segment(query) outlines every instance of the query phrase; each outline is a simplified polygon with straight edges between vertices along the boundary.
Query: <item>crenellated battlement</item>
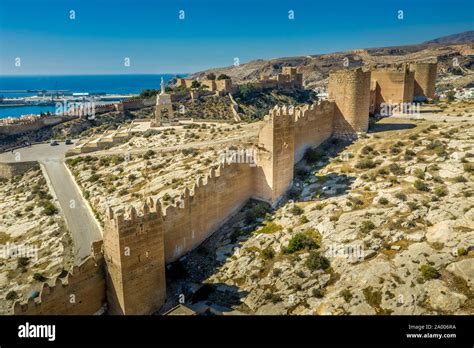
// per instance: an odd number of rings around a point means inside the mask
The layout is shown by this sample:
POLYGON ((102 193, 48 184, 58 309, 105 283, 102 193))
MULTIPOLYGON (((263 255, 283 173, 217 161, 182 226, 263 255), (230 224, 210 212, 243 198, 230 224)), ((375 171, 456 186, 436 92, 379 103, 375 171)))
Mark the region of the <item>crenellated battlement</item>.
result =
POLYGON ((23 303, 19 301, 15 302, 13 308, 14 315, 34 315, 47 314, 79 315, 92 314, 98 312, 105 303, 105 281, 103 269, 103 259, 100 250, 103 241, 95 242, 93 254, 86 259, 80 264, 74 267, 64 276, 59 275, 55 278, 53 286, 44 281, 38 297, 34 298, 29 298, 27 302, 23 303))
POLYGON ((161 202, 150 197, 146 200, 138 211, 133 205, 126 208, 115 211, 109 207, 106 211, 106 225, 108 226, 107 230, 116 234, 121 238, 125 237, 133 233, 150 233, 149 229, 138 228, 141 226, 147 225, 151 222, 162 220, 162 211, 161 202))

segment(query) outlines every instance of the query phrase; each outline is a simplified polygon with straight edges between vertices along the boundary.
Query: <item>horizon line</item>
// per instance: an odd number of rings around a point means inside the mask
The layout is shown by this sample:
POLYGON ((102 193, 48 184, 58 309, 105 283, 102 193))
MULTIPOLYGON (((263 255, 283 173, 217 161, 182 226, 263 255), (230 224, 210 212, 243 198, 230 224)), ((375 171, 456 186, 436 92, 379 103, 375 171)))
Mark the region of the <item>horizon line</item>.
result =
POLYGON ((130 73, 126 74, 120 73, 81 73, 77 74, 73 73, 66 73, 62 74, 2 74, 0 77, 21 77, 44 76, 125 76, 148 75, 173 75, 175 76, 180 75, 188 75, 191 73, 130 73))

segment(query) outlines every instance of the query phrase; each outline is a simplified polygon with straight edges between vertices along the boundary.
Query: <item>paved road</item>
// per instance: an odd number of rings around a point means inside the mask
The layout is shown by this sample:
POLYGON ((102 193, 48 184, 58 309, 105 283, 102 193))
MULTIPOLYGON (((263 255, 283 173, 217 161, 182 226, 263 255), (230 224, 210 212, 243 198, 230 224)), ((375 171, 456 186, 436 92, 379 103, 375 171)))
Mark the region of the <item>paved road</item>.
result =
POLYGON ((76 264, 86 257, 90 255, 92 242, 102 238, 101 232, 92 213, 88 207, 73 179, 66 167, 62 159, 57 158, 55 159, 44 159, 40 160, 44 174, 47 179, 52 186, 53 192, 59 203, 61 210, 71 234, 74 243, 76 264))
POLYGON ((8 152, 0 153, 0 162, 29 161, 38 161, 52 159, 63 159, 67 150, 74 148, 75 145, 65 145, 63 142, 56 146, 52 146, 48 143, 46 144, 36 144, 29 147, 25 147, 8 152))

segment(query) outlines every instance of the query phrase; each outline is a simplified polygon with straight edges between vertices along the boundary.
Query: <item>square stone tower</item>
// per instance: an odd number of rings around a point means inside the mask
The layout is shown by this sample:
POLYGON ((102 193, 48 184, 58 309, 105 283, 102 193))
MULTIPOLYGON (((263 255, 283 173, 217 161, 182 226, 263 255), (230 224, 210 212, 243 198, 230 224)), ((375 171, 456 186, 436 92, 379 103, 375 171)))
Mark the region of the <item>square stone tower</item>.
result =
POLYGON ((391 66, 384 68, 376 69, 371 72, 371 80, 375 93, 374 104, 375 104, 373 109, 378 112, 382 109, 384 105, 389 105, 396 106, 403 103, 410 103, 413 101, 414 83, 414 72, 409 70, 408 66, 405 64, 395 66, 391 66))
POLYGON ((430 99, 434 98, 435 94, 435 86, 437 75, 437 62, 432 63, 414 63, 410 64, 410 68, 414 73, 414 97, 418 99, 430 99))
POLYGON ((293 107, 281 106, 276 106, 266 117, 266 121, 259 134, 259 151, 257 157, 257 166, 259 171, 256 177, 255 191, 257 198, 267 201, 272 204, 276 204, 278 200, 286 191, 291 185, 293 181, 293 175, 295 144, 294 134, 295 127, 293 107))
POLYGON ((166 295, 165 266, 163 220, 160 205, 155 204, 151 201, 143 206, 143 214, 139 216, 132 206, 125 217, 123 213, 114 213, 110 208, 105 222, 104 235, 104 258, 106 263, 107 297, 110 314, 135 315, 142 315, 151 314, 159 310, 165 301, 166 295))
POLYGON ((360 68, 354 69, 344 69, 330 72, 328 89, 329 91, 329 99, 334 100, 336 105, 334 113, 334 136, 341 137, 351 137, 358 132, 367 132, 368 128, 370 99, 370 91, 371 75, 370 71, 364 71, 360 68))

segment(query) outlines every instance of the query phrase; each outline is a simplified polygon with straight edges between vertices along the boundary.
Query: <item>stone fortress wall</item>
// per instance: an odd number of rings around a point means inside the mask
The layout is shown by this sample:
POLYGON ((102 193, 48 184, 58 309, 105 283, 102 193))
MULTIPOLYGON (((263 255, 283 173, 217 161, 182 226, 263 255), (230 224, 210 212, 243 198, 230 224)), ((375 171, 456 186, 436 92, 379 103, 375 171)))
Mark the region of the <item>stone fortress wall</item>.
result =
POLYGON ((303 90, 303 74, 298 72, 296 67, 290 67, 282 67, 282 71, 274 77, 270 77, 265 75, 261 75, 259 80, 255 84, 258 89, 270 89, 295 90, 303 90))
POLYGON ((51 116, 35 117, 31 120, 30 116, 18 118, 13 121, 13 123, 0 122, 0 135, 4 136, 8 136, 21 134, 35 131, 48 126, 52 126, 78 118, 75 116, 63 115, 65 116, 51 116))
POLYGON ((29 161, 25 162, 8 162, 0 163, 0 178, 11 179, 17 175, 21 175, 27 171, 33 168, 38 166, 38 162, 34 161, 29 161))
MULTIPOLYGON (((205 79, 199 80, 202 86, 206 86, 208 91, 214 92, 216 91, 222 94, 233 93, 234 89, 231 79, 213 80, 205 79)), ((183 78, 178 78, 176 85, 179 87, 183 86, 187 88, 191 88, 192 83, 196 80, 183 78)))
POLYGON ((370 110, 373 114, 379 112, 383 103, 395 105, 405 103, 410 103, 415 99, 419 100, 432 99, 435 95, 435 86, 437 71, 437 62, 432 63, 416 63, 396 65, 392 65, 382 68, 378 68, 371 71, 371 93, 370 97, 371 103, 370 110))
MULTIPOLYGON (((163 209, 160 203, 148 198, 139 213, 132 207, 125 211, 108 211, 105 223, 102 251, 104 257, 102 282, 95 275, 74 283, 76 292, 91 294, 85 300, 88 304, 67 314, 81 313, 88 310, 88 314, 95 314, 105 292, 110 314, 150 314, 158 311, 165 301, 166 293, 165 265, 178 259, 199 245, 221 226, 252 197, 276 205, 293 182, 294 164, 302 158, 306 149, 320 144, 332 136, 355 136, 360 132, 367 132, 371 92, 371 73, 359 69, 336 71, 330 75, 329 88, 330 100, 300 107, 276 106, 266 117, 259 134, 255 166, 244 163, 221 164, 217 169, 210 169, 208 175, 198 180, 194 187, 183 192, 176 205, 163 209), (102 287, 106 279, 106 290, 102 287)), ((25 306, 15 303, 15 314, 28 314, 32 313, 55 314, 69 312, 64 308, 69 308, 65 298, 70 292, 64 291, 55 298, 40 296, 41 302, 25 306), (63 305, 50 303, 50 299, 63 305)), ((392 84, 398 87, 397 95, 403 96, 406 85, 403 81, 392 84)))
POLYGON ((134 207, 129 208, 126 216, 122 213, 115 214, 109 208, 104 229, 104 247, 103 251, 106 264, 107 294, 109 314, 137 314, 150 313, 159 309, 165 299, 166 290, 165 281, 165 268, 163 234, 163 220, 160 206, 145 203, 142 208, 142 213, 139 217, 134 207))
POLYGON ((106 303, 106 289, 103 259, 100 250, 102 242, 93 243, 92 249, 93 249, 92 255, 85 260, 78 266, 74 266, 71 272, 68 272, 64 277, 58 276, 55 280, 54 286, 44 282, 38 298, 30 298, 27 302, 22 304, 15 302, 13 309, 13 315, 88 315, 100 313, 104 310, 106 303))

